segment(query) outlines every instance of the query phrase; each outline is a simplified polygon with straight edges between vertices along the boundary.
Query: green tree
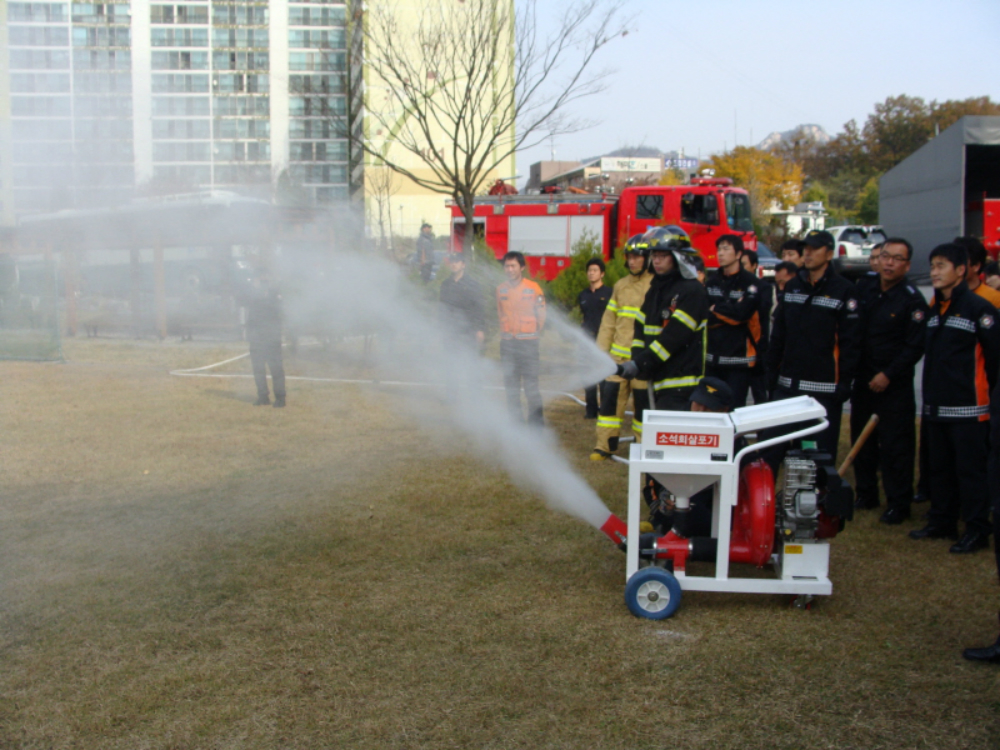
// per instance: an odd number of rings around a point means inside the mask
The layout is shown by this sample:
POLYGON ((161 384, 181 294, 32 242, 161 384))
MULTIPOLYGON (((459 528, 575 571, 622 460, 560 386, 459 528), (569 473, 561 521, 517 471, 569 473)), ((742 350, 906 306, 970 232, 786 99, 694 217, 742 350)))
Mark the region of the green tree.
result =
POLYGON ((856 212, 857 218, 860 223, 870 225, 879 223, 879 190, 878 179, 873 177, 866 184, 859 195, 856 204, 856 212))
MULTIPOLYGON (((578 294, 590 284, 585 273, 587 262, 594 257, 603 258, 602 243, 596 234, 585 230, 581 237, 573 244, 570 264, 553 280, 544 284, 547 298, 567 312, 576 312, 578 294)), ((608 264, 603 284, 612 285, 623 275, 625 268, 620 253, 615 262, 608 264)))

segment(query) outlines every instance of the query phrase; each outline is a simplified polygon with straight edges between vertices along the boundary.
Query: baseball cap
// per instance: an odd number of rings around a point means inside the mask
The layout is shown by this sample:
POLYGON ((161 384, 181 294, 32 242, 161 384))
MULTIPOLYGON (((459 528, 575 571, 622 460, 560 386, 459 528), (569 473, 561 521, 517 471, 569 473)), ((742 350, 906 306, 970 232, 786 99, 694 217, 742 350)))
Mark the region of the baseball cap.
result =
POLYGON ((711 411, 728 411, 733 407, 734 399, 733 391, 728 384, 719 378, 709 376, 703 378, 689 398, 690 402, 698 403, 711 411))
POLYGON ((835 244, 833 236, 829 232, 822 230, 811 230, 805 237, 803 241, 810 247, 817 248, 825 246, 833 249, 835 244))

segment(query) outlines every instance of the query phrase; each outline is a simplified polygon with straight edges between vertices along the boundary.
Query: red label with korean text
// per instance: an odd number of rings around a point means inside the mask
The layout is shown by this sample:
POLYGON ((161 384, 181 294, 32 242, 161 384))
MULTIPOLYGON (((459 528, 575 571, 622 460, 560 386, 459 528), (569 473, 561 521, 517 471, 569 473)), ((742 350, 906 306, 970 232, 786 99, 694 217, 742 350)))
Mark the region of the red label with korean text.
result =
POLYGON ((680 446, 704 448, 717 448, 720 444, 718 434, 701 434, 679 433, 657 432, 656 444, 662 446, 680 446))

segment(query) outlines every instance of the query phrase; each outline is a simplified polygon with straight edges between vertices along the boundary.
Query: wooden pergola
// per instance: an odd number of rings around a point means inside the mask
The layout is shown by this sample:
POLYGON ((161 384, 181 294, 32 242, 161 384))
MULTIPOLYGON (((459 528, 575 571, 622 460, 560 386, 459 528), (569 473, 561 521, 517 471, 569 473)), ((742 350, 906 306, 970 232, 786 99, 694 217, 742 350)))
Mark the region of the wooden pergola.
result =
POLYGON ((152 249, 155 331, 162 338, 167 335, 167 312, 163 249, 175 247, 212 247, 231 257, 233 246, 256 246, 264 263, 272 261, 275 247, 306 243, 334 249, 336 239, 345 240, 345 233, 334 228, 344 223, 344 214, 336 218, 332 210, 278 206, 266 201, 216 191, 163 198, 137 200, 125 206, 105 209, 69 210, 26 217, 4 237, 5 250, 15 254, 30 253, 41 254, 48 260, 61 256, 65 290, 66 334, 75 337, 78 325, 76 300, 79 287, 79 260, 81 252, 89 250, 123 250, 129 253, 131 271, 130 297, 133 326, 138 331, 141 251, 152 249))

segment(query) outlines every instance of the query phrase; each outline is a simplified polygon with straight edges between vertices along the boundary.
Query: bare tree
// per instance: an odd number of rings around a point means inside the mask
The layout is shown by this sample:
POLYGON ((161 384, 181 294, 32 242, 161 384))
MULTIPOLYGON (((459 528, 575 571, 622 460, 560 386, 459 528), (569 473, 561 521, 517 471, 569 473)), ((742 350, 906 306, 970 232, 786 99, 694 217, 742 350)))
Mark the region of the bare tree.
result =
POLYGON ((392 223, 390 206, 391 198, 399 189, 396 178, 396 173, 384 166, 375 166, 365 171, 365 179, 375 204, 372 211, 374 222, 370 221, 369 224, 376 223, 379 236, 378 245, 380 251, 387 254, 392 247, 392 223))
POLYGON ((451 196, 462 209, 465 219, 464 250, 472 245, 473 201, 493 172, 518 149, 530 147, 553 135, 578 131, 592 124, 567 115, 567 105, 603 90, 607 71, 591 72, 597 53, 615 38, 626 33, 627 19, 620 18, 623 0, 583 0, 566 6, 559 28, 544 37, 538 32, 536 0, 521 1, 515 13, 513 0, 433 0, 425 4, 416 23, 407 23, 391 0, 370 3, 362 20, 365 62, 371 72, 372 87, 366 91, 367 134, 354 144, 377 162, 428 190, 451 196))

